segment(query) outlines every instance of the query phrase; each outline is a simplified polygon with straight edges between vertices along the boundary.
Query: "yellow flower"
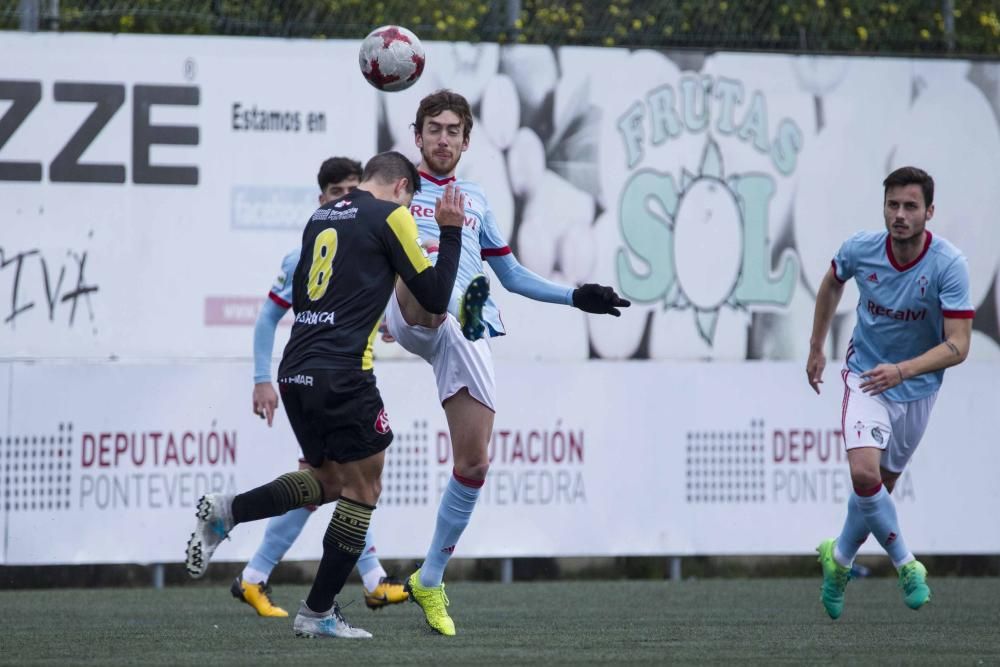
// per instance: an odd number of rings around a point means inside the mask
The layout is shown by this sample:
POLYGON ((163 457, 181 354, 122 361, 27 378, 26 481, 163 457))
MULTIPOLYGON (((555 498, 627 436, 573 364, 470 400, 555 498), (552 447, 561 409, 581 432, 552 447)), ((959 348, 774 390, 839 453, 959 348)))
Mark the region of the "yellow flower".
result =
POLYGON ((816 0, 816 4, 818 8, 823 9, 826 5, 826 1, 824 0, 816 0))
POLYGON ((919 34, 922 38, 926 40, 930 39, 930 32, 928 29, 924 28, 925 29, 921 29, 919 34))
POLYGON ((868 37, 868 33, 867 29, 863 26, 857 26, 856 31, 858 36, 861 41, 867 41, 868 37))
POLYGON ((847 19, 851 18, 852 14, 852 10, 848 7, 844 7, 842 11, 842 13, 843 17, 847 19))

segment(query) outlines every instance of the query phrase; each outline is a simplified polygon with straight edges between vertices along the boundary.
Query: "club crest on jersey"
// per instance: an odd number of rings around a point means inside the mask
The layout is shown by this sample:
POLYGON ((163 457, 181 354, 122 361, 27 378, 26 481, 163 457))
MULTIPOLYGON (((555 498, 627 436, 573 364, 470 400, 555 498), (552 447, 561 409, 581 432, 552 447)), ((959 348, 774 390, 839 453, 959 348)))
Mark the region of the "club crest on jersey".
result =
POLYGON ((856 432, 858 438, 860 439, 861 435, 865 428, 864 423, 859 420, 855 423, 854 428, 856 432))
POLYGON ((382 408, 376 418, 374 425, 376 432, 383 435, 388 433, 390 430, 390 426, 388 416, 384 408, 382 408))
POLYGON ((925 275, 921 275, 917 280, 917 284, 919 288, 921 297, 925 297, 926 289, 929 283, 929 281, 925 275))

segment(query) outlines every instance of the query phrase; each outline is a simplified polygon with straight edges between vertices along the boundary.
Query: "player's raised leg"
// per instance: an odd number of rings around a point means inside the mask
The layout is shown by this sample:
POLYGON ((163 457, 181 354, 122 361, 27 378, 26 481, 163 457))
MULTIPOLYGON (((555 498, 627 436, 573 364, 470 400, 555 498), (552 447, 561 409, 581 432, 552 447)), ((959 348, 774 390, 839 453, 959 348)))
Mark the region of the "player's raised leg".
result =
POLYGON ((446 611, 449 601, 445 593, 443 579, 445 569, 465 528, 468 524, 477 501, 489 467, 487 445, 493 426, 494 412, 470 395, 468 389, 462 389, 444 403, 451 435, 455 464, 454 471, 440 502, 433 539, 423 565, 409 577, 407 584, 412 600, 422 607, 429 627, 442 634, 450 636, 456 633, 454 622, 446 611))
POLYGON ((237 524, 280 515, 290 510, 309 505, 323 504, 324 492, 319 476, 323 476, 323 472, 297 471, 282 475, 271 482, 239 495, 207 494, 199 500, 196 511, 197 525, 188 542, 186 557, 186 568, 191 577, 198 578, 204 575, 215 549, 237 524))

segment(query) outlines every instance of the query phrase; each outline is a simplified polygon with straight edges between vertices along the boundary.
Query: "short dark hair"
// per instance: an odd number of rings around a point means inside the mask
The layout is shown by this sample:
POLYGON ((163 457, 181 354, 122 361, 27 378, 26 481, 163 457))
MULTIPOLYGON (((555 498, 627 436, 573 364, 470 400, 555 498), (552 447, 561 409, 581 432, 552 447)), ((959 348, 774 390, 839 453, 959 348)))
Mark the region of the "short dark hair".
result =
POLYGON ((424 97, 419 104, 413 127, 416 134, 420 134, 423 128, 424 120, 428 117, 434 117, 445 111, 452 111, 459 116, 463 123, 464 139, 469 138, 473 125, 473 118, 470 105, 464 96, 447 89, 441 89, 424 97))
POLYGON ((409 183, 407 191, 413 193, 420 190, 420 177, 416 167, 408 158, 398 151, 387 151, 376 155, 369 160, 365 166, 361 181, 376 180, 383 184, 393 183, 401 178, 407 178, 409 183))
POLYGON ((327 186, 331 184, 338 183, 352 176, 356 177, 360 180, 362 173, 362 167, 360 162, 346 157, 331 157, 323 162, 320 167, 317 177, 318 184, 321 191, 325 191, 327 186))
POLYGON ((932 177, 925 171, 916 167, 910 166, 905 166, 895 170, 888 175, 883 182, 884 190, 884 199, 887 195, 889 187, 897 187, 915 184, 920 186, 924 197, 925 207, 930 207, 933 202, 934 196, 934 182, 932 177))

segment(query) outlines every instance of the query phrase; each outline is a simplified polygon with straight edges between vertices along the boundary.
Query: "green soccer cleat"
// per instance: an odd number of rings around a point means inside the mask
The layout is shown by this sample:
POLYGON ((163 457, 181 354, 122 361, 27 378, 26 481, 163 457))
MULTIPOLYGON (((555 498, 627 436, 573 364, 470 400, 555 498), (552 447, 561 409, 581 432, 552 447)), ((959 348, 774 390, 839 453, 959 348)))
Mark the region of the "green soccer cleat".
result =
POLYGON ((420 584, 420 568, 408 578, 405 589, 409 594, 409 599, 419 605, 423 610, 427 624, 435 631, 446 636, 454 636, 456 632, 454 622, 448 614, 446 608, 450 604, 444 589, 444 584, 434 587, 425 587, 420 584))
POLYGON ((485 331, 485 326, 482 316, 482 311, 489 295, 489 282, 486 276, 481 273, 472 278, 459 303, 459 321, 463 335, 468 340, 475 341, 482 337, 485 331))
POLYGON ((821 601, 826 611, 831 618, 837 620, 841 615, 843 610, 845 589, 850 577, 851 568, 840 566, 835 560, 833 554, 835 539, 831 538, 821 543, 816 550, 819 555, 817 560, 821 563, 823 571, 823 584, 821 588, 821 601))
POLYGON ((931 592, 926 582, 927 572, 925 566, 918 561, 914 560, 904 565, 899 572, 899 585, 903 592, 905 605, 916 611, 931 600, 931 592))

